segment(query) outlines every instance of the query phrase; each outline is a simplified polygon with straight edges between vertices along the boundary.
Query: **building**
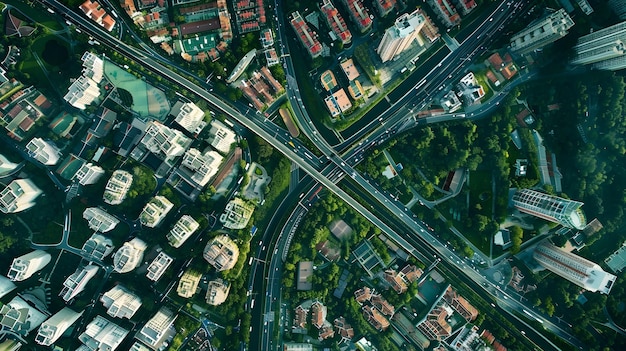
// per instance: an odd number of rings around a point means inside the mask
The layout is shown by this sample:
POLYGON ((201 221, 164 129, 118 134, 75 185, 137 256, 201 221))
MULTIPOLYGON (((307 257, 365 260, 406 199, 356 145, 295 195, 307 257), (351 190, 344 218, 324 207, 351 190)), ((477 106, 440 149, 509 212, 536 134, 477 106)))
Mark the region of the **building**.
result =
POLYGON ((8 278, 4 276, 0 275, 0 298, 4 297, 5 296, 17 288, 16 284, 14 283, 8 278))
POLYGON ((83 268, 77 268, 77 270, 67 278, 63 284, 63 287, 59 295, 63 298, 64 301, 68 302, 75 298, 79 294, 84 290, 87 284, 96 274, 98 270, 98 266, 92 265, 88 265, 83 268))
POLYGON ((177 287, 177 291, 178 295, 184 298, 191 298, 196 293, 202 274, 198 272, 191 270, 187 270, 182 276, 177 287))
POLYGON ((243 72, 244 72, 255 57, 257 52, 256 49, 253 49, 247 53, 238 63, 233 70, 227 79, 226 82, 230 84, 239 78, 243 72))
POLYGON ((363 316, 374 328, 380 332, 384 331, 388 328, 390 324, 388 320, 376 309, 372 306, 363 306, 362 308, 363 316))
POLYGON ((203 255, 204 259, 218 271, 228 270, 234 267, 239 255, 239 250, 235 242, 226 235, 219 235, 208 242, 204 250, 203 255))
POLYGON ((122 170, 115 170, 106 185, 103 196, 103 200, 108 204, 112 205, 116 205, 121 204, 124 200, 132 184, 133 176, 129 172, 122 170))
POLYGON ((85 15, 108 31, 111 32, 116 22, 105 10, 97 1, 86 0, 84 3, 79 6, 85 15))
POLYGON ((449 285, 444 294, 443 298, 448 305, 450 306, 458 313, 468 322, 474 321, 478 315, 478 310, 469 303, 465 298, 461 296, 449 285))
POLYGON ((352 58, 345 60, 343 60, 340 64, 340 65, 348 81, 352 81, 359 77, 360 75, 354 63, 352 58))
POLYGON ((370 16, 367 9, 363 4, 361 0, 342 0, 342 2, 349 13, 352 21, 357 27, 361 33, 365 33, 371 29, 373 22, 373 16, 370 16))
POLYGON ((392 305, 385 299, 379 294, 372 294, 370 299, 370 303, 379 311, 384 315, 391 317, 394 315, 395 311, 395 307, 392 305))
POLYGON ((74 180, 78 181, 82 185, 88 185, 95 184, 105 173, 104 169, 99 166, 95 165, 91 163, 84 163, 74 176, 74 180))
POLYGON ((474 104, 480 101, 480 100, 485 94, 484 88, 479 84, 474 75, 473 72, 469 72, 463 77, 457 85, 458 95, 463 97, 463 100, 468 104, 474 104))
POLYGON ((297 10, 296 12, 292 13, 292 19, 290 22, 299 39, 301 43, 305 48, 311 57, 311 58, 315 58, 320 56, 322 52, 322 47, 318 39, 318 34, 312 31, 301 16, 297 10))
POLYGON ((135 338, 143 342, 147 346, 154 350, 160 349, 163 344, 169 337, 173 337, 176 333, 173 327, 173 324, 177 317, 175 313, 163 306, 141 329, 137 334, 135 338))
POLYGON ((220 221, 226 228, 233 229, 241 229, 245 228, 249 221, 251 217, 254 210, 254 205, 251 204, 240 198, 236 197, 227 204, 225 210, 220 216, 220 221))
POLYGON ((206 295, 206 299, 207 303, 214 306, 218 306, 224 302, 228 296, 230 288, 230 284, 229 282, 219 278, 216 279, 209 282, 206 295))
POLYGON ((304 343, 285 342, 284 344, 283 342, 283 350, 281 351, 313 351, 313 346, 312 344, 304 343))
POLYGON ((47 311, 45 302, 41 301, 40 297, 45 297, 45 291, 41 288, 34 288, 39 291, 35 294, 27 293, 23 293, 15 297, 7 303, 0 306, 0 328, 4 333, 9 332, 17 334, 22 337, 27 336, 32 331, 43 323, 50 315, 47 311))
POLYGON ((332 71, 328 70, 323 72, 320 76, 320 80, 323 88, 327 91, 332 91, 336 86, 337 88, 337 81, 332 71))
POLYGON ((333 34, 337 38, 333 40, 340 40, 343 45, 347 45, 351 44, 352 35, 345 22, 343 18, 331 0, 323 0, 321 6, 320 4, 320 9, 323 15, 323 18, 333 34))
POLYGON ((218 172, 223 159, 221 155, 215 151, 209 150, 203 153, 194 148, 190 148, 183 157, 183 160, 180 167, 183 168, 180 173, 184 173, 193 183, 200 187, 204 187, 218 172))
POLYGON ((167 238, 171 246, 175 248, 179 248, 199 227, 199 223, 194 220, 191 216, 187 215, 183 215, 175 224, 174 226, 167 235, 167 238))
POLYGON ((107 314, 112 317, 130 319, 137 311, 142 304, 140 298, 120 285, 117 285, 103 294, 100 300, 105 308, 107 308, 107 314))
POLYGON ((268 28, 269 29, 265 29, 260 32, 260 41, 263 48, 266 49, 272 47, 274 44, 274 38, 272 30, 268 28))
POLYGON ((15 170, 18 166, 18 164, 14 163, 7 159, 4 155, 0 154, 0 177, 7 175, 15 170))
POLYGON ((552 222, 560 224, 566 227, 581 230, 586 226, 586 218, 581 208, 584 203, 570 200, 529 189, 520 189, 513 196, 513 206, 520 211, 546 220, 552 222))
POLYGON ((83 218, 88 221, 89 228, 97 232, 105 233, 115 228, 120 221, 114 216, 108 213, 104 210, 100 208, 96 207, 90 207, 85 209, 83 213, 83 218))
POLYGON ((173 262, 173 258, 163 252, 159 252, 157 256, 151 263, 148 267, 146 275, 148 279, 154 281, 158 281, 165 271, 171 264, 173 262))
POLYGON ((362 288, 356 291, 355 290, 354 296, 355 294, 355 299, 358 303, 362 305, 365 302, 370 300, 371 298, 372 293, 370 288, 366 286, 362 288))
POLYGON ((233 144, 236 143, 236 134, 223 123, 216 119, 211 120, 211 127, 209 132, 209 136, 207 139, 210 143, 212 147, 222 154, 228 154, 233 144))
POLYGON ((174 205, 167 198, 163 196, 157 195, 150 200, 145 206, 139 216, 139 219, 142 225, 151 228, 158 226, 168 213, 172 209, 174 205))
POLYGON ((428 339, 441 341, 451 335, 453 329, 447 321, 448 317, 454 313, 450 307, 443 305, 438 305, 430 311, 423 321, 418 324, 418 328, 428 339))
POLYGON ((521 55, 529 53, 535 50, 540 49, 549 44, 563 37, 568 34, 568 30, 574 25, 573 21, 564 9, 559 10, 551 13, 544 17, 533 22, 522 31, 512 36, 510 43, 510 47, 513 52, 521 55))
POLYGON ((357 100, 364 97, 365 96, 365 92, 362 87, 359 81, 357 80, 353 80, 349 82, 348 91, 353 100, 357 100))
POLYGON ((615 275, 606 272, 597 264, 553 245, 547 242, 543 242, 536 247, 533 256, 541 265, 554 273, 587 290, 593 292, 600 292, 608 295, 616 279, 615 275))
POLYGON ((134 238, 128 242, 125 242, 123 246, 116 252, 113 259, 114 263, 114 270, 119 273, 126 273, 131 271, 137 267, 141 262, 143 258, 143 253, 147 247, 146 243, 141 240, 137 238, 134 238))
POLYGON ((626 68, 626 22, 622 22, 586 35, 579 38, 577 43, 574 47, 575 55, 571 62, 574 64, 579 64, 590 65, 594 68, 606 70, 618 70, 626 68))
POLYGON ((42 192, 33 182, 28 179, 15 179, 6 187, 0 192, 0 210, 4 213, 15 213, 23 211, 32 207, 35 205, 35 200, 42 192))
POLYGON ((442 21, 445 26, 449 28, 455 26, 459 24, 461 20, 460 16, 455 8, 449 0, 428 0, 428 3, 431 7, 435 13, 437 17, 442 21))
POLYGON ((205 114, 203 110, 193 103, 189 102, 182 105, 174 121, 184 129, 190 133, 195 134, 199 133, 206 125, 204 121, 205 114))
POLYGON ((456 0, 455 3, 456 7, 463 16, 464 16, 470 13, 477 5, 477 3, 473 0, 456 0))
POLYGON ((343 88, 338 90, 324 99, 324 101, 332 117, 334 118, 352 108, 352 104, 349 99, 344 89, 343 88))
POLYGON ((300 291, 307 291, 312 289, 312 283, 311 278, 313 274, 313 261, 299 261, 298 264, 297 278, 296 285, 296 289, 300 291))
POLYGON ((373 2, 381 17, 385 17, 387 15, 395 8, 396 4, 396 0, 375 0, 373 2))
POLYGON ((95 232, 82 246, 82 251, 84 255, 92 259, 99 260, 101 261, 110 254, 112 253, 114 247, 111 239, 109 239, 95 232))
POLYGON ((97 82, 90 78, 83 75, 76 79, 70 86, 64 98, 69 104, 78 109, 83 110, 100 96, 100 89, 97 82))
POLYGON ((319 329, 323 327, 326 320, 327 311, 327 307, 320 302, 316 300, 312 304, 310 309, 311 313, 311 321, 312 325, 319 329))
POLYGON ((192 140, 186 137, 184 134, 177 130, 169 128, 157 121, 152 120, 148 124, 145 133, 139 144, 131 153, 131 157, 137 160, 144 160, 148 152, 156 156, 160 159, 167 163, 171 163, 177 157, 181 156, 189 146, 192 140))
POLYGON ((84 311, 76 312, 67 307, 65 307, 48 319, 39 327, 37 335, 35 337, 35 342, 40 345, 46 346, 50 346, 58 340, 70 326, 74 324, 82 315, 84 311))
POLYGON ((88 324, 83 333, 79 335, 78 339, 82 342, 83 345, 77 350, 81 351, 112 351, 116 350, 128 334, 129 331, 117 325, 98 315, 88 324))
POLYGON ((347 323, 344 317, 340 315, 340 317, 335 319, 333 323, 335 328, 337 329, 337 332, 341 338, 341 339, 338 344, 346 343, 350 342, 354 336, 354 331, 351 325, 347 323))
POLYGON ((408 288, 407 284, 405 282, 401 277, 396 271, 392 269, 389 269, 384 272, 383 277, 387 283, 389 283, 393 290, 400 294, 404 293, 408 288))
POLYGON ((609 6, 620 20, 626 20, 626 1, 622 0, 609 0, 608 3, 609 6))
POLYGON ((53 142, 44 140, 40 138, 32 138, 26 146, 26 149, 30 157, 45 165, 50 166, 57 164, 62 154, 53 142))
POLYGON ((380 43, 377 49, 377 52, 383 63, 393 59, 410 47, 416 39, 421 47, 425 44, 420 34, 421 29, 424 27, 426 20, 418 10, 416 10, 410 14, 406 13, 397 18, 394 25, 386 30, 380 43))
POLYGON ((37 272, 44 268, 51 260, 51 255, 44 251, 40 250, 36 250, 14 259, 11 266, 6 276, 12 281, 22 281, 27 279, 37 272))

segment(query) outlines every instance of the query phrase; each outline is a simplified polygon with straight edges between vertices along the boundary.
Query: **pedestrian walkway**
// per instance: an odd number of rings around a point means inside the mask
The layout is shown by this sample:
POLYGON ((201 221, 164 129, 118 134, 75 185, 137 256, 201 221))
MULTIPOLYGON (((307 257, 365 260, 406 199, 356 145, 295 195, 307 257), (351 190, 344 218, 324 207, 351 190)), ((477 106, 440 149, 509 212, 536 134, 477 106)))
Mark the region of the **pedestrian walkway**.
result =
POLYGON ((456 39, 451 37, 446 33, 445 33, 441 36, 445 43, 448 48, 452 51, 453 51, 459 48, 460 44, 459 43, 456 39))

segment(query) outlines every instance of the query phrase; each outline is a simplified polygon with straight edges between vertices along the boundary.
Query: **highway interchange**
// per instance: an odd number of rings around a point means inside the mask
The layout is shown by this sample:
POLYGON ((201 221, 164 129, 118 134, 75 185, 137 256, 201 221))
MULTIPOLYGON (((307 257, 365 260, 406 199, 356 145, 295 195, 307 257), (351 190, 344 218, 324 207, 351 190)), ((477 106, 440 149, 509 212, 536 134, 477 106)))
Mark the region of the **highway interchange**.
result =
MULTIPOLYGON (((507 301, 506 306, 518 311, 525 308, 523 304, 491 286, 488 280, 465 264, 460 264, 462 259, 440 243, 429 231, 426 225, 413 216, 407 208, 391 195, 379 191, 377 187, 354 170, 353 165, 360 161, 369 148, 386 140, 398 131, 423 123, 414 117, 418 111, 426 106, 437 92, 446 88, 464 74, 473 59, 485 53, 489 45, 504 26, 515 18, 515 11, 523 11, 529 5, 524 1, 501 2, 491 14, 485 14, 482 24, 455 50, 451 52, 440 62, 413 88, 408 91, 377 119, 373 120, 357 133, 335 148, 322 139, 300 102, 299 90, 294 79, 288 78, 291 83, 287 87, 288 95, 303 133, 317 146, 324 156, 317 157, 301 143, 260 114, 250 113, 243 114, 230 105, 184 77, 164 66, 145 52, 123 43, 84 18, 54 0, 40 0, 103 44, 112 48, 168 79, 182 86, 205 100, 214 108, 225 114, 265 140, 308 174, 313 180, 303 180, 296 190, 280 205, 287 207, 297 201, 292 197, 303 193, 294 213, 287 221, 286 229, 293 227, 306 210, 309 202, 315 200, 314 192, 321 185, 334 193, 384 232, 402 248, 428 265, 437 257, 441 258, 443 264, 473 284, 472 288, 486 298, 498 295, 497 303, 501 304, 500 296, 507 301), (350 184, 359 192, 371 196, 373 209, 377 214, 386 213, 388 218, 381 219, 346 193, 336 184, 346 176, 353 179, 350 184)), ((250 308, 256 316, 261 307, 265 316, 272 315, 280 301, 280 277, 282 262, 280 251, 284 250, 288 237, 284 232, 275 238, 266 230, 252 260, 250 308), (255 297, 264 297, 263 303, 254 305, 255 297), (266 282, 258 283, 259 277, 266 282)), ((273 323, 283 324, 282 320, 272 322, 257 316, 253 321, 253 332, 250 349, 271 350, 279 347, 274 342, 273 323)), ((548 321, 545 326, 562 337, 568 338, 575 346, 581 345, 569 335, 566 328, 548 321)), ((500 94, 482 111, 474 112, 477 118, 485 112, 497 105, 505 94, 500 94)), ((287 77, 294 77, 293 64, 287 55, 285 62, 287 77)), ((455 118, 448 115, 426 122, 430 123, 455 118)), ((280 35, 288 48, 285 34, 283 30, 280 35)))

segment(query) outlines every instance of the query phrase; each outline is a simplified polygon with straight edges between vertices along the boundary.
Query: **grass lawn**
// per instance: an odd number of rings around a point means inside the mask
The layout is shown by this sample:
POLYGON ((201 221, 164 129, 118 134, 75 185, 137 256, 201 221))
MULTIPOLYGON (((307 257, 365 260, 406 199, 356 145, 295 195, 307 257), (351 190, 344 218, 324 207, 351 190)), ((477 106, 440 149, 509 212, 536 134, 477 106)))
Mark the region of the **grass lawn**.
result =
POLYGON ((19 10, 33 21, 38 23, 52 30, 61 30, 63 29, 62 25, 54 18, 58 15, 50 14, 47 10, 41 6, 33 6, 30 4, 23 0, 5 0, 4 3, 11 5, 19 10))

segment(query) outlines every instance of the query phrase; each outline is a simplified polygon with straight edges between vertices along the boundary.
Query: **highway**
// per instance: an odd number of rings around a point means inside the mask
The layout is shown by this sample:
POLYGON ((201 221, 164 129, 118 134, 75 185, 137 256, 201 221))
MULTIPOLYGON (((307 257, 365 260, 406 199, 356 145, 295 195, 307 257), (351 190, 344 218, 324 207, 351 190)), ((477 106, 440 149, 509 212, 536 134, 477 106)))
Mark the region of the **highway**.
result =
MULTIPOLYGON (((204 99, 211 105, 264 139, 276 149, 309 174, 318 182, 331 191, 388 235, 409 253, 416 256, 420 255, 415 246, 408 242, 404 237, 424 237, 423 242, 417 247, 427 252, 434 247, 444 260, 454 264, 454 254, 446 255, 445 249, 436 246, 433 236, 426 232, 426 226, 413 218, 397 199, 391 201, 359 174, 324 141, 316 136, 317 132, 312 127, 302 128, 305 133, 311 133, 310 137, 326 157, 317 158, 296 140, 291 138, 287 132, 264 120, 260 117, 245 115, 180 75, 163 66, 141 51, 129 46, 110 36, 97 26, 53 0, 41 0, 47 3, 59 13, 67 17, 103 44, 107 45, 166 78, 180 85, 204 99), (335 183, 345 175, 353 178, 362 191, 371 194, 381 208, 396 216, 393 221, 405 226, 411 230, 401 236, 366 208, 346 194, 335 183), (327 161, 335 163, 320 171, 327 161), (289 146, 290 141, 297 147, 289 146), (335 179, 328 179, 333 174, 335 179)), ((469 60, 481 50, 481 44, 488 43, 487 34, 480 40, 481 34, 477 34, 476 37, 468 40, 475 40, 476 47, 460 48, 453 53, 468 55, 458 60, 449 59, 438 66, 431 81, 423 84, 422 92, 405 98, 407 103, 422 107, 431 95, 426 89, 434 90, 441 83, 459 69, 459 60, 469 60)), ((503 25, 508 18, 513 17, 506 11, 497 11, 489 23, 480 27, 482 32, 490 33, 495 29, 495 25, 503 25)), ((385 120, 392 128, 401 123, 406 116, 396 112, 385 120)), ((382 135, 391 133, 389 129, 385 129, 378 126, 375 133, 382 135)), ((472 274, 467 274, 471 280, 479 281, 482 279, 472 274)), ((502 3, 497 10, 506 5, 502 3)))

